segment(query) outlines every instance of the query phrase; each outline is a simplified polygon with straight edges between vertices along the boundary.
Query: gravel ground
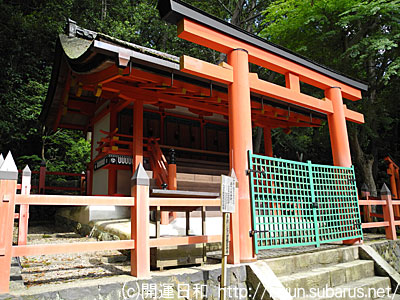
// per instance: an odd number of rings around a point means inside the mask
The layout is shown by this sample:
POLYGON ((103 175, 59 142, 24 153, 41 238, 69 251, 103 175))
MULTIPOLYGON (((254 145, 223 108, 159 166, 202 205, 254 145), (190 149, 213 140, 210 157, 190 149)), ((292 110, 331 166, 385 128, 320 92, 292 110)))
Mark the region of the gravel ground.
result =
MULTIPOLYGON (((33 256, 20 258, 22 269, 21 274, 25 287, 36 286, 46 284, 53 284, 64 283, 73 281, 108 277, 116 275, 130 275, 130 262, 127 256, 123 255, 118 251, 113 251, 99 251, 91 252, 33 256)), ((56 227, 52 224, 36 225, 30 224, 28 236, 28 244, 44 244, 71 243, 96 241, 96 239, 88 236, 84 237, 74 232, 68 231, 56 227)), ((340 247, 339 245, 326 244, 318 248, 311 246, 264 250, 258 254, 258 259, 266 259, 276 257, 323 250, 340 247)), ((221 255, 220 251, 216 251, 208 254, 209 263, 219 263, 221 255)), ((374 240, 385 239, 384 235, 378 234, 364 234, 364 238, 365 242, 374 240)))
MULTIPOLYGON (((50 283, 63 283, 73 281, 79 279, 79 280, 99 278, 116 275, 129 274, 130 269, 129 260, 117 250, 113 251, 103 251, 74 253, 51 255, 45 255, 25 257, 21 257, 22 275, 23 280, 26 287, 50 283)), ((74 232, 67 232, 61 228, 57 228, 52 225, 38 225, 29 227, 28 240, 28 244, 44 244, 71 243, 96 241, 96 239, 89 237, 83 237, 74 232)))

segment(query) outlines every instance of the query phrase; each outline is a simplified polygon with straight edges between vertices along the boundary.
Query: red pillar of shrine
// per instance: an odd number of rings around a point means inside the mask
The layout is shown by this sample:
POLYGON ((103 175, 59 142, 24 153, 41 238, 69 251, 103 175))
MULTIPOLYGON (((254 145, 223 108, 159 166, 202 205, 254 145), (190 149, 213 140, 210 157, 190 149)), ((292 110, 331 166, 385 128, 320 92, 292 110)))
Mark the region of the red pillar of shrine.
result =
POLYGON ((137 168, 139 164, 139 163, 143 164, 143 101, 137 100, 134 102, 133 117, 133 169, 133 173, 137 168))
MULTIPOLYGON (((332 102, 333 112, 332 114, 328 115, 328 122, 330 134, 331 145, 333 158, 333 162, 335 166, 350 167, 352 166, 351 155, 350 150, 345 116, 341 90, 339 87, 331 87, 325 91, 325 96, 332 102)), ((361 240, 359 239, 344 240, 342 244, 353 244, 361 240)))
POLYGON ((332 114, 328 115, 328 120, 333 159, 333 162, 335 166, 350 167, 352 164, 349 143, 345 116, 341 90, 339 87, 331 87, 325 91, 325 96, 332 102, 333 112, 332 114))
POLYGON ((240 251, 240 262, 246 262, 254 260, 253 245, 252 239, 249 235, 251 228, 251 209, 249 179, 246 173, 248 166, 248 151, 252 149, 252 134, 251 113, 250 92, 248 76, 249 72, 248 59, 248 54, 246 50, 242 49, 236 49, 228 54, 228 62, 233 68, 233 83, 228 86, 229 116, 230 148, 230 165, 235 171, 239 184, 239 195, 238 199, 239 219, 240 251))

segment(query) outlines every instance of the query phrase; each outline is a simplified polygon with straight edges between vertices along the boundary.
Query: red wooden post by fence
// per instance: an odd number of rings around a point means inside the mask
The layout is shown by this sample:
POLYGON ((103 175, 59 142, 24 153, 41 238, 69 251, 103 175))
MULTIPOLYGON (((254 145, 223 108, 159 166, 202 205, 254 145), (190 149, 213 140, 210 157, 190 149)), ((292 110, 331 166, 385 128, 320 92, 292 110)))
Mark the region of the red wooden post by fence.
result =
MULTIPOLYGON (((371 206, 369 205, 365 205, 363 208, 363 210, 364 222, 367 223, 372 221, 371 216, 371 206)), ((370 194, 368 186, 364 183, 361 188, 361 199, 369 200, 370 194)))
MULTIPOLYGON (((29 205, 20 205, 20 211, 18 233, 18 245, 26 245, 27 243, 28 224, 29 214, 29 205)), ((22 172, 21 193, 26 195, 30 194, 31 186, 31 171, 30 169, 27 165, 22 172)))
POLYGON ((14 221, 15 201, 16 190, 17 186, 18 170, 10 152, 7 156, 0 167, 0 293, 5 293, 9 291, 9 285, 11 261, 13 230, 14 221))
POLYGON ((46 168, 46 164, 45 160, 42 160, 40 167, 39 176, 39 184, 38 193, 41 194, 45 194, 45 190, 46 168))
MULTIPOLYGON (((171 148, 170 153, 170 162, 168 165, 168 189, 171 190, 177 190, 177 167, 176 163, 175 150, 171 148)), ((168 221, 167 224, 170 222, 170 218, 171 220, 172 221, 177 218, 177 213, 175 212, 167 212, 168 221)), ((164 224, 163 222, 160 223, 164 224)))
POLYGON ((396 231, 394 213, 392 201, 392 197, 391 192, 385 183, 382 187, 381 192, 380 190, 382 200, 386 200, 386 204, 383 208, 383 210, 384 220, 389 222, 389 226, 385 227, 386 234, 386 238, 388 239, 395 240, 397 239, 397 235, 396 231))
POLYGON ((80 193, 82 195, 86 195, 87 185, 87 180, 86 175, 84 171, 82 171, 80 179, 80 190, 81 188, 80 193))
POLYGON ((135 197, 135 206, 131 207, 131 239, 135 241, 135 249, 131 251, 131 275, 132 275, 138 278, 150 277, 150 256, 149 233, 149 178, 140 162, 131 180, 131 196, 135 197))
MULTIPOLYGON (((177 190, 177 168, 176 163, 175 150, 171 148, 170 153, 170 161, 168 165, 168 184, 167 186, 169 190, 177 190)), ((177 216, 176 212, 163 211, 161 212, 160 223, 163 225, 167 225, 177 217, 177 216)))

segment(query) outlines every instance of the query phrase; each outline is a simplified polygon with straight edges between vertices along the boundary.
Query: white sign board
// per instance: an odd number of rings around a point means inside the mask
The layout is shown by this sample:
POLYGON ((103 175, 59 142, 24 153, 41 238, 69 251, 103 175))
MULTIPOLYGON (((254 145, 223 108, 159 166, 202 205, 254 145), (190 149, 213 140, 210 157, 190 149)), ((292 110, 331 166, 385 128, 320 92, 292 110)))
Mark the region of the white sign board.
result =
POLYGON ((221 212, 226 213, 234 213, 235 211, 235 192, 236 182, 235 178, 229 176, 221 175, 221 212))

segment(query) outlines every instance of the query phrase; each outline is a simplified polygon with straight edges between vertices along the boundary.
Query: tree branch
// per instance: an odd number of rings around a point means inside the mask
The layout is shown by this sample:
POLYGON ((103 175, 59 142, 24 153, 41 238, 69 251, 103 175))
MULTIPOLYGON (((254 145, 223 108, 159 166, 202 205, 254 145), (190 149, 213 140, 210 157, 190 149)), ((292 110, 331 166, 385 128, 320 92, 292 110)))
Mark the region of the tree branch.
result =
POLYGON ((229 10, 221 0, 217 0, 222 7, 230 14, 231 17, 233 13, 229 10))
POLYGON ((252 20, 262 15, 262 12, 258 13, 257 14, 250 17, 245 20, 241 21, 240 24, 242 24, 247 23, 247 22, 252 20))

